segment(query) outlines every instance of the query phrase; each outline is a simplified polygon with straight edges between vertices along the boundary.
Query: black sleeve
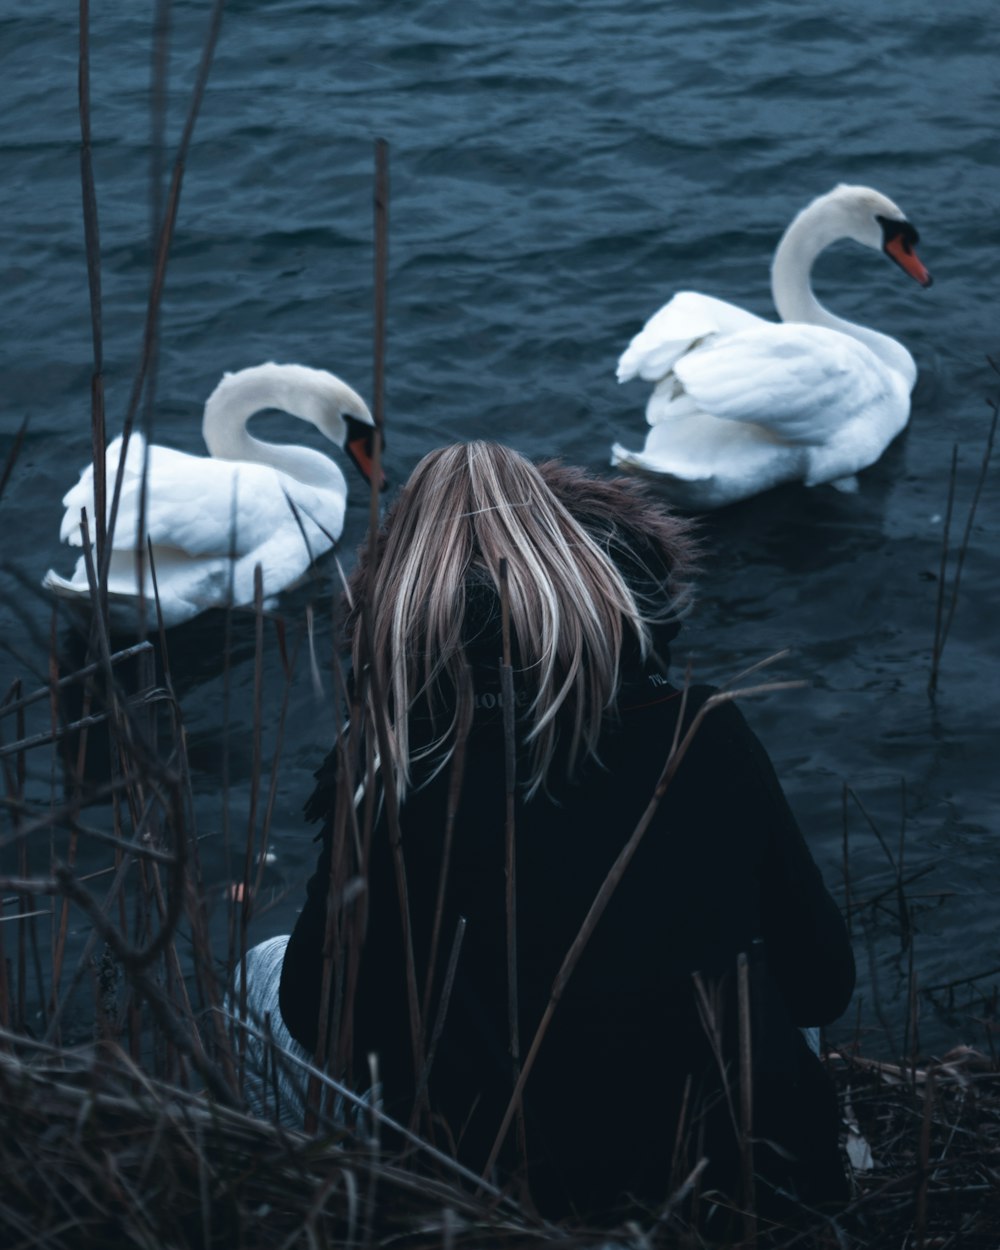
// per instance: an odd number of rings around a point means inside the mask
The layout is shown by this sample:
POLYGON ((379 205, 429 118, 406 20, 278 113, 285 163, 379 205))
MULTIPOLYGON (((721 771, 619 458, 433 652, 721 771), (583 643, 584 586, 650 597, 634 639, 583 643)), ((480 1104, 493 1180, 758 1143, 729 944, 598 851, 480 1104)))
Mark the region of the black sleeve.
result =
POLYGON ((722 719, 741 778, 740 784, 757 822, 766 824, 759 870, 761 925, 769 971, 777 983, 794 1022, 801 1026, 826 1025, 844 1013, 856 983, 853 953, 842 914, 827 889, 784 794, 767 753, 733 701, 711 712, 722 719))

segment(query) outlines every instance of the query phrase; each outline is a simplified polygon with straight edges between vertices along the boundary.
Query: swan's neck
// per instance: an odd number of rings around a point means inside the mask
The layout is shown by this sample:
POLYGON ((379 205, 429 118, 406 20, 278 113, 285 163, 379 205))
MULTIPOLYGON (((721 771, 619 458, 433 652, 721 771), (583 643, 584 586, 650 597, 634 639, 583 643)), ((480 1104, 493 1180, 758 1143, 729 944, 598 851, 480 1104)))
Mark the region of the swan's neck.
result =
POLYGON ((342 423, 339 437, 315 416, 319 402, 316 377, 319 372, 300 366, 265 365, 225 376, 206 403, 202 428, 205 444, 212 458, 263 463, 310 485, 328 487, 343 479, 339 469, 326 455, 307 447, 272 443, 255 437, 247 430, 247 422, 255 413, 269 409, 277 409, 317 425, 327 436, 343 443, 342 423))
POLYGON ((789 225, 777 248, 772 265, 772 295, 782 322, 799 322, 826 327, 860 340, 886 365, 902 375, 911 389, 916 379, 916 366, 908 351, 891 337, 834 315, 820 303, 813 293, 811 282, 812 267, 819 254, 833 243, 850 235, 825 198, 806 207, 789 225))

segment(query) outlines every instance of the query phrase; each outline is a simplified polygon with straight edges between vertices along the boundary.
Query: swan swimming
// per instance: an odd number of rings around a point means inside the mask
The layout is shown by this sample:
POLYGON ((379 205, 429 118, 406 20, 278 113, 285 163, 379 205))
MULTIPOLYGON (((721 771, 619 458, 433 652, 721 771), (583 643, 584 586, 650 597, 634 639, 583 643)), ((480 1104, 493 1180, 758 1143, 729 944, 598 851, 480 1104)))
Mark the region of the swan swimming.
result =
POLYGON ((915 253, 918 233, 894 202, 870 187, 840 185, 803 208, 784 233, 772 263, 772 294, 781 322, 770 322, 726 301, 682 290, 647 322, 622 354, 616 374, 620 383, 638 377, 656 384, 645 411, 650 428, 642 452, 614 444, 611 464, 649 474, 669 484, 670 497, 683 508, 702 510, 723 506, 786 482, 827 483, 848 491, 857 489, 856 472, 872 464, 907 424, 917 371, 910 353, 891 337, 834 316, 814 297, 809 276, 816 257, 833 242, 846 237, 884 252, 925 288, 932 278, 915 253))
MULTIPOLYGON (((253 414, 272 407, 311 423, 334 443, 345 448, 366 478, 370 478, 375 423, 362 397, 334 374, 300 365, 269 363, 225 374, 205 404, 202 431, 209 456, 197 456, 154 444, 148 448, 145 526, 152 548, 160 604, 165 626, 175 626, 212 607, 253 603, 255 565, 262 565, 264 594, 269 597, 294 584, 342 532, 347 492, 345 477, 333 459, 310 447, 274 444, 253 437, 245 427, 253 414)), ((109 606, 115 628, 135 628, 139 599, 136 566, 136 542, 146 445, 142 436, 134 432, 129 442, 107 581, 109 606)), ((92 536, 95 516, 93 465, 89 465, 65 496, 60 538, 71 546, 82 547, 81 510, 86 510, 92 536)), ((69 580, 49 569, 42 582, 45 587, 67 600, 90 601, 85 561, 81 555, 69 580)), ((120 436, 106 448, 108 512, 121 450, 120 436)), ((153 584, 146 558, 144 596, 153 620, 153 584)))

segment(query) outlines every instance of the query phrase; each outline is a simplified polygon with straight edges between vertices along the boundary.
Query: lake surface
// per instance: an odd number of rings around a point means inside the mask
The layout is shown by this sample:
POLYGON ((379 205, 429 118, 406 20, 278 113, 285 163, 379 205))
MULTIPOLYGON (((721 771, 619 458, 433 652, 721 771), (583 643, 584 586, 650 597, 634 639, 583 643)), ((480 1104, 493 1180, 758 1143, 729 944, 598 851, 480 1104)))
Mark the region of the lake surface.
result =
MULTIPOLYGON (((935 701, 927 693, 952 445, 958 444, 955 543, 965 522, 999 382, 986 358, 1000 350, 995 262, 1000 246, 1000 28, 985 3, 809 6, 789 0, 713 3, 594 0, 337 3, 231 3, 185 175, 161 325, 154 437, 200 453, 200 406, 223 372, 272 359, 328 367, 371 394, 373 138, 391 143, 387 469, 398 484, 425 450, 451 440, 486 437, 606 472, 612 441, 642 445, 645 384, 615 385, 615 361, 633 333, 678 288, 700 289, 770 316, 769 258, 785 224, 809 199, 841 181, 867 183, 891 196, 917 224, 934 288, 924 292, 876 253, 839 244, 816 266, 816 290, 832 309, 904 341, 920 367, 910 427, 862 478, 858 495, 787 487, 709 517, 700 601, 674 652, 701 680, 720 682, 778 649, 793 649, 774 675, 806 679, 808 690, 769 696, 749 707, 832 890, 841 898, 845 784, 854 790, 895 855, 902 825, 916 921, 915 964, 920 985, 933 985, 1000 966, 997 736, 998 472, 990 471, 971 538, 935 701)), ((0 679, 43 682, 51 606, 35 587, 46 567, 72 567, 58 540, 61 497, 89 456, 90 329, 80 195, 74 7, 42 0, 0 20, 0 220, 4 377, 0 432, 6 448, 25 416, 28 440, 2 503, 7 540, 0 592, 0 679)), ((100 6, 92 25, 94 153, 100 216, 109 434, 120 430, 142 339, 150 260, 150 32, 146 6, 100 6)), ((190 737, 202 855, 213 888, 224 884, 222 754, 228 750, 228 817, 234 830, 245 826, 251 765, 252 622, 236 621, 228 746, 223 746, 222 614, 174 631, 170 651, 190 737)), ((299 812, 336 720, 300 663, 293 686, 274 816, 273 907, 257 921, 259 938, 291 926, 315 852, 299 812)), ((876 992, 891 1029, 899 1033, 908 967, 889 908, 856 916, 862 1019, 871 1026, 876 992)), ((206 3, 175 3, 167 132, 171 154, 182 127, 208 13, 206 3)), ((853 897, 875 896, 895 879, 885 853, 857 805, 846 804, 853 897)), ((291 634, 334 584, 331 561, 280 603, 291 634)), ((968 1019, 940 1014, 925 998, 921 1028, 929 1046, 979 1038, 968 1019)), ((267 756, 282 692, 281 658, 269 644, 266 667, 267 756)), ((365 530, 367 499, 355 488, 342 547, 347 560, 365 530)), ((50 767, 37 752, 28 791, 45 796, 50 767)), ((332 652, 324 606, 317 645, 321 658, 332 652)))

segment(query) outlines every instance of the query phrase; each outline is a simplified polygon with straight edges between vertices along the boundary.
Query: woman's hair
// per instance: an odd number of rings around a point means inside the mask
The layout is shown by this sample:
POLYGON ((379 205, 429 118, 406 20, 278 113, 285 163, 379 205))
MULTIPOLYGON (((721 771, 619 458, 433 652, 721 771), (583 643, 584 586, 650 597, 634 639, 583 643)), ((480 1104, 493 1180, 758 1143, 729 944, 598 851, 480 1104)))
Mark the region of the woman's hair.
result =
POLYGON ((506 559, 512 662, 519 693, 519 739, 529 748, 528 794, 545 784, 559 742, 564 743, 567 773, 596 750, 605 714, 616 705, 623 651, 645 659, 651 648, 650 625, 676 621, 689 596, 683 579, 692 562, 688 525, 647 500, 632 482, 601 480, 552 462, 536 467, 516 451, 495 443, 479 441, 436 449, 421 460, 385 518, 377 540, 374 573, 364 547, 350 581, 352 605, 348 623, 356 681, 370 663, 369 707, 378 693, 387 723, 390 759, 381 761, 402 799, 412 780, 411 764, 429 759, 433 775, 453 755, 456 741, 472 728, 477 670, 485 664, 497 673, 501 655, 501 561, 506 559))

